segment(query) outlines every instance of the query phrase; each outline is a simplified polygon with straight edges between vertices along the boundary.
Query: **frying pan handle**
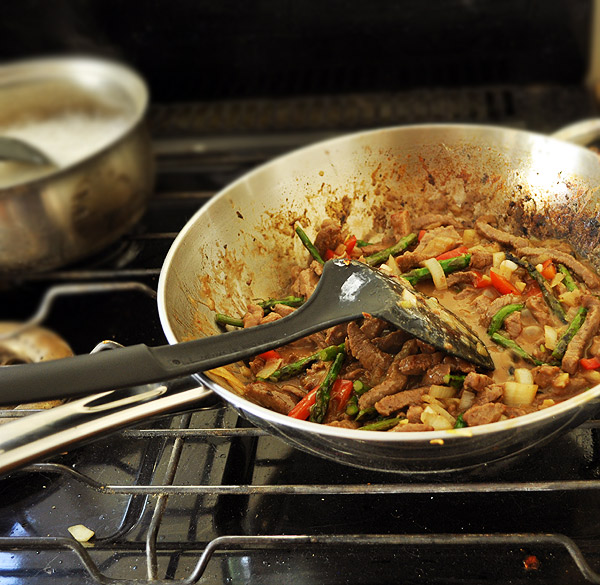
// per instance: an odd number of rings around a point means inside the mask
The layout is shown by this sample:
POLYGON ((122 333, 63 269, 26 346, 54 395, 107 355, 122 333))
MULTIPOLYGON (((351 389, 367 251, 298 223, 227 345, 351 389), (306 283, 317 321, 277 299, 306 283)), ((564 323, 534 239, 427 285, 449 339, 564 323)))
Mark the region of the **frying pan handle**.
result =
POLYGON ((560 129, 551 134, 552 137, 565 141, 585 146, 590 144, 599 139, 600 139, 600 118, 593 118, 574 123, 560 129))

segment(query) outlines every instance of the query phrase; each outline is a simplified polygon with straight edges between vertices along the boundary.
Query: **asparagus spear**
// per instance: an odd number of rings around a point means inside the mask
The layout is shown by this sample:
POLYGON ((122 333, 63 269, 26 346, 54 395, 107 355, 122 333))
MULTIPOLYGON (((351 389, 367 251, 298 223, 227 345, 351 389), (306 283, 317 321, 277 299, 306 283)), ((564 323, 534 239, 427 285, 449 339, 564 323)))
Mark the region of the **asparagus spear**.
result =
POLYGON ((535 267, 535 266, 526 260, 518 258, 512 254, 507 252, 505 257, 509 259, 526 270, 530 275, 539 285, 544 299, 551 310, 563 323, 567 322, 565 312, 559 300, 554 295, 547 281, 535 267))
POLYGON ((578 288, 571 274, 566 266, 562 264, 558 264, 558 271, 564 275, 564 278, 562 282, 564 284, 568 291, 572 291, 578 288))
MULTIPOLYGON (((462 255, 448 259, 439 261, 440 264, 445 274, 447 274, 467 268, 470 264, 471 254, 464 254, 462 255)), ((421 268, 417 268, 401 275, 401 277, 407 280, 414 285, 420 281, 426 279, 431 278, 431 274, 428 268, 423 267, 421 268)))
POLYGON ((492 318, 488 330, 488 335, 492 336, 496 332, 502 327, 505 318, 510 314, 516 311, 520 311, 524 309, 525 305, 517 303, 506 305, 499 310, 492 318))
POLYGON ((458 389, 462 388, 466 375, 458 375, 448 374, 444 376, 443 380, 445 384, 458 389))
POLYGON ((318 251, 307 235, 299 225, 295 229, 295 230, 304 245, 309 252, 316 261, 324 265, 324 261, 320 255, 318 251))
POLYGON ((525 360, 536 365, 543 365, 543 362, 535 358, 528 353, 515 342, 512 340, 503 336, 496 332, 491 335, 491 339, 495 342, 504 347, 511 350, 520 357, 525 360))
POLYGON ((405 417, 394 417, 380 420, 369 424, 359 428, 358 430, 373 431, 385 431, 390 429, 397 425, 401 421, 405 419, 405 417))
POLYGON ((256 303, 265 310, 270 311, 275 305, 279 304, 286 305, 292 307, 297 307, 303 304, 306 300, 302 297, 290 296, 278 299, 269 299, 265 301, 260 301, 256 303))
POLYGON ((346 415, 353 416, 359 414, 360 410, 358 404, 358 398, 370 389, 365 383, 360 380, 355 380, 353 384, 353 393, 348 402, 346 409, 346 415))
POLYGON ((310 418, 310 422, 322 423, 325 417, 329 403, 331 387, 338 376, 345 358, 345 352, 340 352, 337 355, 327 374, 321 383, 316 393, 315 402, 311 409, 310 418))
POLYGON ((581 306, 563 334, 558 341, 555 348, 551 354, 553 359, 557 360, 561 360, 564 355, 568 345, 585 320, 587 309, 581 306))
POLYGON ((394 256, 405 250, 409 246, 416 241, 418 236, 417 233, 412 233, 402 238, 394 245, 381 251, 366 257, 364 259, 367 264, 371 266, 376 266, 386 261, 390 256, 394 256))
POLYGON ((267 380, 274 382, 290 378, 300 373, 306 369, 312 364, 317 361, 330 361, 335 359, 338 354, 345 352, 345 343, 339 345, 329 346, 318 351, 308 356, 286 365, 272 373, 267 380))
POLYGON ((226 325, 231 325, 237 327, 243 327, 243 320, 241 319, 232 317, 221 313, 216 313, 215 318, 217 324, 225 326, 226 325))

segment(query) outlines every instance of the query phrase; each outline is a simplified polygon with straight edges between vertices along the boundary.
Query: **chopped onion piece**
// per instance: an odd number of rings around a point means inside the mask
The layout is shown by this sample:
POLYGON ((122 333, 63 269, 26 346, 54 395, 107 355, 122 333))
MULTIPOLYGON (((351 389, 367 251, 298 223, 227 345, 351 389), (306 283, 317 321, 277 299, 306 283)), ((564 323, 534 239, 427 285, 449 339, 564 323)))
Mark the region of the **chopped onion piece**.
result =
POLYGON ((447 283, 446 276, 440 263, 437 259, 431 258, 423 262, 423 265, 430 271, 436 289, 441 290, 447 289, 447 283))
POLYGON ((575 289, 577 290, 569 291, 565 292, 559 296, 559 300, 566 305, 573 307, 578 306, 580 301, 581 293, 579 289, 575 289))
POLYGON ((516 368, 514 372, 515 381, 522 384, 533 384, 533 377, 530 369, 526 368, 516 368))
POLYGON ((432 427, 436 430, 448 430, 453 428, 455 423, 451 422, 448 418, 439 414, 434 410, 433 405, 428 405, 424 410, 420 418, 423 423, 432 427))
POLYGON ((417 306, 417 299, 415 295, 407 289, 403 289, 401 297, 402 297, 402 302, 404 306, 413 307, 417 306))
POLYGON ((506 258, 505 253, 503 252, 494 252, 492 255, 493 263, 493 267, 497 269, 499 269, 499 268, 501 264, 506 258))
POLYGON ((477 233, 475 229, 465 229, 463 232, 463 244, 467 246, 471 245, 476 244, 479 240, 477 233))
POLYGON ((545 339, 544 344, 547 349, 554 350, 558 339, 558 333, 556 329, 550 326, 544 325, 544 331, 545 339))
POLYGON ((475 393, 468 390, 463 390, 458 407, 459 411, 463 412, 471 407, 475 401, 476 395, 475 393))
POLYGON ((526 384, 509 381, 504 383, 504 391, 503 402, 509 406, 521 406, 530 405, 534 400, 538 387, 536 384, 526 384))
POLYGON ((95 532, 85 526, 85 525, 80 524, 74 525, 67 528, 69 532, 73 537, 73 538, 79 542, 87 542, 94 536, 95 532))
POLYGON ((527 286, 525 282, 521 281, 522 280, 515 279, 515 280, 513 283, 515 287, 520 291, 518 292, 523 292, 527 286))
POLYGON ((556 402, 552 399, 545 399, 540 406, 540 409, 544 409, 554 405, 555 403, 556 402))
POLYGON ((279 367, 282 362, 282 358, 274 358, 266 361, 265 365, 256 373, 256 377, 265 379, 272 375, 279 367))
POLYGON ((564 280, 565 276, 566 275, 560 272, 557 272, 550 283, 550 287, 552 287, 552 288, 556 286, 564 280))
POLYGON ((518 268, 517 264, 510 260, 505 259, 501 261, 498 269, 500 274, 507 279, 510 279, 515 270, 518 268))
POLYGON ((457 389, 449 386, 437 385, 431 385, 431 386, 428 392, 429 395, 435 398, 441 399, 448 398, 452 398, 457 394, 457 389))
POLYGON ((395 258, 393 255, 390 255, 385 265, 389 268, 390 274, 394 276, 399 277, 401 273, 395 258))

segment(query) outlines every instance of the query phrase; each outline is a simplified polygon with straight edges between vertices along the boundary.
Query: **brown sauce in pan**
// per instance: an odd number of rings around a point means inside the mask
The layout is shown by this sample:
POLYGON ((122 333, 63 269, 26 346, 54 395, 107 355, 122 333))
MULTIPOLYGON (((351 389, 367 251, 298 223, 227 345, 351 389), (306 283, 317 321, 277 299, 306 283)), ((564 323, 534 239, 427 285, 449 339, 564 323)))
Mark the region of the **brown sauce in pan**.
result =
MULTIPOLYGON (((448 254, 461 260, 461 266, 415 283, 416 288, 437 298, 447 308, 463 319, 485 344, 496 365, 493 372, 483 371, 395 330, 384 322, 370 318, 340 326, 255 358, 248 365, 255 379, 244 388, 245 397, 280 413, 318 423, 349 428, 393 432, 417 432, 490 424, 550 407, 588 389, 600 381, 600 279, 561 242, 559 252, 555 241, 547 244, 500 231, 483 217, 476 221, 452 216, 439 217, 428 227, 424 218, 412 218, 403 210, 390 216, 389 226, 376 243, 352 243, 363 234, 349 234, 337 219, 325 220, 313 243, 322 256, 365 259, 412 232, 414 240, 404 251, 380 264, 379 268, 394 278, 407 278, 428 259, 442 257, 438 262, 441 268, 448 254), (317 358, 290 377, 279 377, 282 368, 326 348, 339 347, 342 355, 317 358), (498 318, 508 304, 510 310, 502 320, 498 318), (493 337, 489 329, 490 323, 498 323, 493 337), (326 383, 329 377, 336 380, 331 387, 326 383)), ((292 287, 283 293, 307 299, 318 282, 321 264, 312 260, 296 268, 292 287)), ((252 326, 285 316, 292 309, 278 304, 268 313, 250 302, 243 326, 252 326)))

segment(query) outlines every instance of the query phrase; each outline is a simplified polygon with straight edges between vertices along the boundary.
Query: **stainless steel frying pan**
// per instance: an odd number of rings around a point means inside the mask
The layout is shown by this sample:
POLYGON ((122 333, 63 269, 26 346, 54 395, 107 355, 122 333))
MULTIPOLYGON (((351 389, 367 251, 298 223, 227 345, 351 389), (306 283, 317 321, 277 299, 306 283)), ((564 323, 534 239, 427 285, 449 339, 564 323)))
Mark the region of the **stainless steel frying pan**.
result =
MULTIPOLYGON (((351 232, 361 235, 379 224, 391 202, 400 203, 417 214, 436 210, 495 214, 503 227, 533 236, 565 238, 599 270, 600 159, 589 150, 559 140, 522 131, 479 126, 438 125, 392 128, 351 135, 307 147, 264 165, 226 188, 191 219, 174 243, 166 259, 159 284, 158 299, 161 322, 171 343, 218 332, 214 324, 214 310, 234 315, 243 313, 248 299, 267 298, 285 290, 293 264, 306 262, 306 252, 293 234, 293 222, 300 221, 312 237, 326 216, 344 212, 351 232)), ((423 471, 456 469, 484 463, 537 447, 590 417, 600 406, 600 385, 555 407, 515 419, 467 429, 418 433, 383 433, 335 428, 292 419, 247 401, 236 389, 237 384, 215 374, 203 374, 198 377, 252 423, 298 448, 344 463, 365 468, 394 471, 423 471)), ((232 366, 228 374, 243 378, 232 366)))
MULTIPOLYGON (((170 343, 220 333, 214 324, 214 311, 243 314, 248 299, 270 297, 286 290, 292 265, 306 262, 306 251, 294 236, 293 225, 299 221, 312 236, 325 217, 343 213, 351 231, 360 235, 379 225, 391 203, 404 205, 418 214, 435 210, 495 214, 503 227, 533 236, 565 238, 599 270, 600 159, 591 151, 556 139, 516 130, 479 126, 437 125, 393 128, 355 134, 313 145, 275 160, 249 173, 219 193, 190 220, 174 243, 166 259, 159 282, 158 305, 162 325, 170 343)), ((536 448, 592 416, 600 407, 600 386, 551 408, 519 418, 473 428, 419 433, 384 433, 335 428, 292 419, 251 403, 242 396, 243 369, 232 366, 195 376, 200 383, 223 398, 252 423, 296 447, 339 462, 368 469, 401 472, 433 472, 457 470, 509 457, 536 448)), ((96 419, 89 433, 102 432, 174 407, 179 408, 202 401, 209 391, 170 391, 160 387, 141 388, 126 395, 123 408, 113 408, 110 393, 76 402, 79 418, 103 410, 110 413, 110 424, 96 419), (123 414, 135 410, 136 418, 123 414)), ((11 436, 0 443, 0 470, 36 456, 26 442, 26 433, 18 437, 17 426, 32 428, 33 423, 15 422, 11 436)), ((39 416, 58 438, 57 420, 64 406, 39 416)), ((570 140, 600 126, 595 120, 572 132, 564 130, 570 140)), ((36 440, 44 433, 36 424, 36 440)), ((124 394, 116 392, 115 404, 124 394)))

